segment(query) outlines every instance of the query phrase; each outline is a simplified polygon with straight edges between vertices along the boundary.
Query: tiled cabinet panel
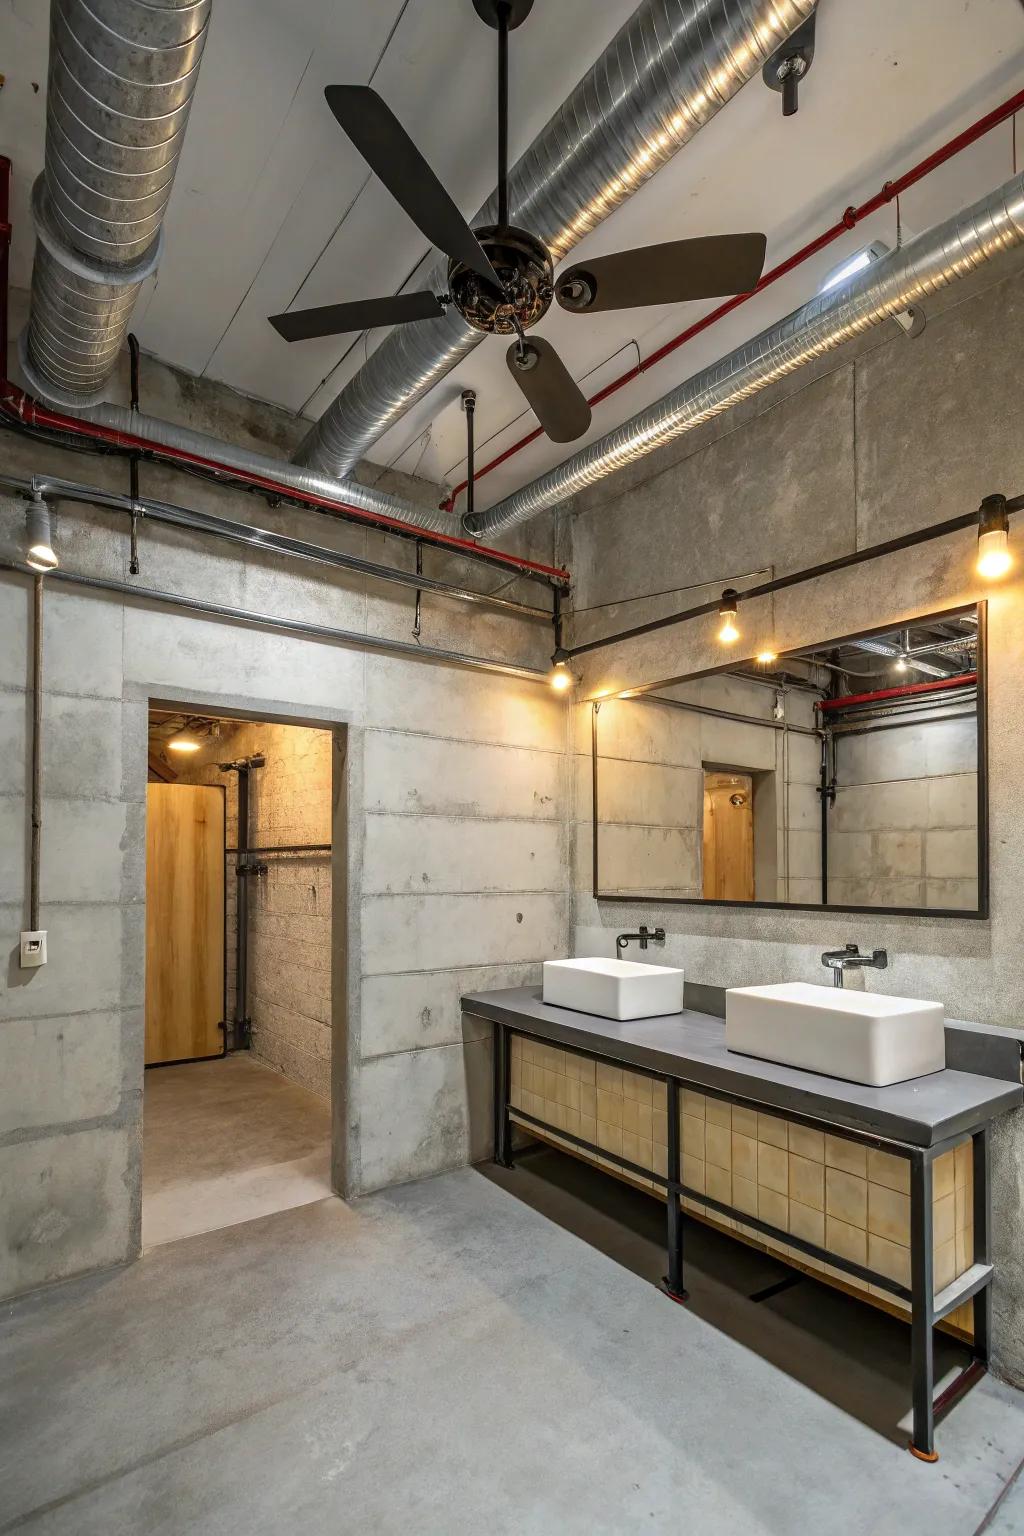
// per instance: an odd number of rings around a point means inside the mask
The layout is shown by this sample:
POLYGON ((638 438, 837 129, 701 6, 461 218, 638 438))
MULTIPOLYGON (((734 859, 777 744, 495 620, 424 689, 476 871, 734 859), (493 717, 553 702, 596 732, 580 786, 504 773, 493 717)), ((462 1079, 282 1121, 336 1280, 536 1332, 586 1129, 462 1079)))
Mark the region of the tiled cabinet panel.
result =
MULTIPOLYGON (((909 1165, 906 1159, 724 1099, 683 1088, 680 1095, 681 1178, 697 1194, 682 1201, 689 1213, 890 1309, 909 1312, 909 1304, 743 1224, 744 1213, 905 1284, 910 1285, 909 1165), (736 1209, 736 1218, 715 1213, 699 1200, 700 1193, 736 1209)), ((666 1084, 621 1068, 599 1063, 569 1050, 512 1034, 510 1106, 538 1118, 552 1128, 548 1139, 570 1152, 658 1195, 659 1186, 575 1147, 557 1135, 564 1130, 664 1177, 667 1167, 666 1084)), ((971 1142, 969 1138, 934 1162, 934 1262, 937 1293, 973 1264, 971 1142)), ((969 1332, 973 1320, 970 1302, 947 1319, 956 1328, 969 1332)))

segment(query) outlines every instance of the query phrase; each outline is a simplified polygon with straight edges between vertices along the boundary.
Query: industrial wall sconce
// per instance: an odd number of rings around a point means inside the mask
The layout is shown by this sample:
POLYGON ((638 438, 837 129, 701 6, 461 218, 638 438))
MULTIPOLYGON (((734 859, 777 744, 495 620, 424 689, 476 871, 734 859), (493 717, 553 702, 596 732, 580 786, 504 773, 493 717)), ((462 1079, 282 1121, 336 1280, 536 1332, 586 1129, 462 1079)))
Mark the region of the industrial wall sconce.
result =
POLYGON ((978 515, 978 548, 976 570, 981 577, 990 580, 998 579, 1007 574, 1013 562, 1008 547, 1008 535, 1009 523, 1006 497, 1000 495, 989 495, 982 500, 978 515))
POLYGON ((718 633, 719 642, 730 644, 739 639, 740 634, 737 624, 737 592, 733 589, 725 589, 722 594, 719 612, 721 623, 718 633))
POLYGON ((569 652, 562 646, 556 648, 552 658, 552 668, 549 674, 549 682, 555 692, 564 692, 571 688, 575 680, 569 666, 569 652))
POLYGON ((32 498, 27 507, 26 524, 27 564, 36 572, 45 573, 55 569, 59 562, 52 545, 51 519, 48 505, 38 491, 33 491, 32 498))

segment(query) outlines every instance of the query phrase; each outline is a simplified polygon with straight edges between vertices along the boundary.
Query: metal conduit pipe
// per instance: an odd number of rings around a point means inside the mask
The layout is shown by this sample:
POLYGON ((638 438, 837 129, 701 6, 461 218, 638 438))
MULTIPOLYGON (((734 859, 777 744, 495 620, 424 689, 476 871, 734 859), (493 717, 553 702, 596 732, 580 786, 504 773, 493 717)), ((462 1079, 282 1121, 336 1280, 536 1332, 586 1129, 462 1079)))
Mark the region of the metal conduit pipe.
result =
POLYGON ((133 434, 150 442, 217 462, 228 470, 234 468, 245 474, 261 475, 293 490, 300 496, 307 495, 346 503, 358 510, 427 531, 458 536, 464 533, 459 519, 432 507, 416 505, 382 491, 268 456, 179 425, 108 403, 78 412, 83 419, 122 433, 133 434))
POLYGON ((492 537, 567 499, 728 409, 862 332, 892 317, 1024 240, 1024 172, 970 206, 875 263, 846 286, 819 295, 718 362, 705 369, 601 439, 466 523, 472 531, 492 537))
MULTIPOLYGON (((136 583, 89 576, 58 568, 47 574, 45 581, 77 586, 83 589, 117 594, 130 601, 207 615, 263 630, 269 630, 417 660, 432 660, 463 668, 514 678, 547 686, 550 671, 439 647, 393 639, 366 632, 354 631, 295 618, 288 618, 191 597, 166 590, 143 587, 136 583)), ((24 563, 0 557, 0 570, 32 578, 34 572, 24 563)))
POLYGON ((386 565, 261 528, 148 497, 130 496, 48 475, 19 476, 0 471, 0 487, 20 495, 55 501, 67 501, 125 512, 134 520, 141 515, 149 521, 173 526, 329 568, 344 569, 382 581, 421 590, 479 606, 492 607, 525 619, 551 624, 552 612, 494 594, 477 592, 448 581, 386 565))
MULTIPOLYGON (((544 241, 556 263, 650 178, 757 73, 782 42, 813 12, 818 0, 644 0, 509 173, 509 213, 513 224, 527 228, 544 241)), ((295 460, 340 476, 348 475, 373 444, 484 338, 452 307, 443 318, 395 328, 348 383, 300 445, 295 460)), ((447 264, 434 267, 421 285, 439 294, 447 291, 447 264)), ((470 222, 477 227, 498 222, 497 191, 470 222)))
POLYGON ((211 0, 52 0, 44 169, 33 189, 33 213, 37 236, 29 323, 21 339, 21 364, 33 390, 45 399, 68 408, 100 399, 121 350, 141 283, 157 269, 161 250, 161 225, 170 196, 207 34, 211 0))

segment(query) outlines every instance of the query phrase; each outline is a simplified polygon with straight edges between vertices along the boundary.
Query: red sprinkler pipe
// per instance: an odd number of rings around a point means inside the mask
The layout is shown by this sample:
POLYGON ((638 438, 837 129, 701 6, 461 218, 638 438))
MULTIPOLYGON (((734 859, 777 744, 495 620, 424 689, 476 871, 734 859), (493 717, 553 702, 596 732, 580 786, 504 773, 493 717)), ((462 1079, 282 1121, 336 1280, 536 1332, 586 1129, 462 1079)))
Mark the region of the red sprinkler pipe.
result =
POLYGON ((342 515, 374 527, 394 530, 439 547, 482 556, 521 572, 538 575, 564 586, 569 584, 569 572, 564 568, 555 568, 482 545, 473 540, 440 533, 382 514, 367 512, 340 499, 324 497, 277 481, 271 477, 239 469, 216 459, 153 442, 143 437, 54 411, 38 403, 17 386, 4 380, 0 409, 11 418, 32 426, 38 426, 147 455, 174 464, 188 464, 229 478, 239 483, 281 498, 342 515))
MULTIPOLYGON (((626 371, 587 399, 592 408, 640 376, 687 342, 791 272, 865 219, 989 132, 1024 108, 1024 89, 979 119, 895 180, 886 182, 876 194, 857 207, 848 207, 838 221, 762 276, 753 291, 734 296, 670 339, 646 358, 626 371)), ((538 426, 475 471, 475 482, 508 460, 544 434, 538 426)), ((442 510, 452 511, 457 495, 466 488, 466 481, 460 481, 440 505, 442 510)))
POLYGON ((819 707, 824 713, 864 704, 957 689, 977 684, 977 672, 970 672, 950 678, 878 690, 821 701, 819 707))

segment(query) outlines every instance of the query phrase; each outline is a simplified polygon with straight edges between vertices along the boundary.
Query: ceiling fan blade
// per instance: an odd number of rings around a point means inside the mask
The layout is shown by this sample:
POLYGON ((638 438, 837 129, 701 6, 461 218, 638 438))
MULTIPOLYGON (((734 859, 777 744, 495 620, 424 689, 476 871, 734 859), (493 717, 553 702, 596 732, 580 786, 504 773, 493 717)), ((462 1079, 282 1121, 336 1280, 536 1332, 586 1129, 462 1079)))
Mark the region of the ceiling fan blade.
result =
POLYGON ((444 314, 444 307, 431 292, 418 292, 304 309, 269 317, 270 322, 286 341, 293 342, 351 332, 358 332, 376 327, 434 318, 444 314))
POLYGON ((664 243, 624 251, 584 261, 558 274, 555 285, 557 302, 567 310, 586 313, 749 293, 760 279, 766 252, 766 235, 759 233, 712 236, 664 243))
POLYGON ((445 254, 464 264, 501 289, 500 281, 471 229, 391 109, 376 92, 367 86, 330 85, 325 88, 326 101, 343 130, 380 180, 424 235, 445 254))
POLYGON ((574 441, 588 430, 591 422, 590 405, 553 347, 540 337, 532 337, 524 343, 514 342, 506 354, 507 366, 548 437, 558 443, 574 441))

